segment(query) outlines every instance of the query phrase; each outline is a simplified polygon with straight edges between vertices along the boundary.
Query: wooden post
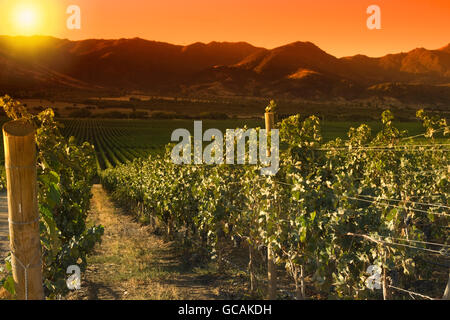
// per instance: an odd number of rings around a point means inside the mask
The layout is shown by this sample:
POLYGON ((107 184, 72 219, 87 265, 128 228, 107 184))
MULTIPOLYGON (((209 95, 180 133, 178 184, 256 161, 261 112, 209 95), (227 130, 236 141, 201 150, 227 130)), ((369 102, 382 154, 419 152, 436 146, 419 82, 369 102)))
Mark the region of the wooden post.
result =
POLYGON ((304 268, 302 264, 300 267, 300 281, 301 299, 304 300, 306 296, 305 291, 304 271, 304 268))
POLYGON ((384 262, 382 270, 382 284, 383 296, 383 300, 390 300, 391 298, 389 287, 389 280, 388 278, 386 265, 387 261, 387 251, 384 251, 384 262))
POLYGON ((17 300, 38 300, 44 298, 42 275, 42 268, 39 226, 39 217, 37 197, 36 147, 35 138, 35 130, 33 125, 23 120, 17 120, 6 123, 3 127, 3 132, 5 155, 5 165, 7 181, 10 242, 12 257, 12 268, 17 300))
POLYGON ((256 282, 254 270, 254 249, 252 244, 249 244, 249 261, 248 268, 250 275, 250 292, 253 293, 255 292, 256 288, 256 282))
MULTIPOLYGON (((275 116, 273 112, 266 112, 265 115, 265 125, 268 136, 269 136, 270 132, 274 127, 275 120, 275 116)), ((270 150, 270 146, 268 149, 268 154, 269 156, 271 152, 270 150)))
POLYGON ((449 277, 447 285, 445 290, 444 293, 442 300, 450 300, 450 274, 449 272, 449 277))
MULTIPOLYGON (((277 296, 277 278, 276 265, 274 262, 275 258, 273 252, 271 244, 269 242, 268 247, 267 255, 268 261, 268 296, 269 300, 275 300, 277 296)), ((270 112, 265 114, 265 123, 267 135, 269 139, 271 131, 274 127, 274 113, 270 112)), ((268 155, 270 156, 271 152, 270 150, 271 146, 271 142, 270 145, 268 143, 268 155)))

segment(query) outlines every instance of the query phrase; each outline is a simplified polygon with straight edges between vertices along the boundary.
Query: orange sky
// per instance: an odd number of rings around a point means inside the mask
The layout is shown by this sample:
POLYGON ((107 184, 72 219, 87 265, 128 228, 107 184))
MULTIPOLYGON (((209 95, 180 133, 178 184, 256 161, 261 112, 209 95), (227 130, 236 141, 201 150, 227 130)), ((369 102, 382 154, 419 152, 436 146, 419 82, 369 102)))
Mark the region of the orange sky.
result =
POLYGON ((42 34, 71 39, 137 37, 179 44, 188 44, 198 41, 204 42, 217 41, 246 41, 255 45, 271 48, 295 41, 311 41, 326 51, 338 57, 360 53, 375 56, 410 50, 417 47, 432 49, 439 48, 450 43, 450 0, 252 0, 52 0, 0 0, 0 34, 42 34), (15 11, 19 4, 23 7, 32 6, 36 12, 36 20, 32 31, 18 24, 15 11), (82 19, 81 30, 67 30, 66 25, 66 7, 71 4, 75 4, 81 7, 82 19), (381 7, 382 30, 368 30, 366 26, 367 15, 366 8, 374 3, 381 7))

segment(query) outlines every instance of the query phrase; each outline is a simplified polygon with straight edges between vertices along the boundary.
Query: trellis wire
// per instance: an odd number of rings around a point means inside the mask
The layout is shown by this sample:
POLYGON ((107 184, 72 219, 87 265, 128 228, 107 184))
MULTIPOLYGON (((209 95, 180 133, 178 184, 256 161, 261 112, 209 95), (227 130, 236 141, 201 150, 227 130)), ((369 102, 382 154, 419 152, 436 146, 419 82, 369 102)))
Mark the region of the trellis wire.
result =
MULTIPOLYGON (((410 208, 407 209, 409 210, 424 213, 436 215, 445 216, 450 216, 450 214, 444 213, 442 213, 430 212, 418 209, 410 208)), ((378 204, 373 202, 375 201, 372 201, 365 199, 358 198, 347 196, 342 196, 342 198, 346 198, 361 201, 370 203, 375 205, 378 204)), ((388 203, 380 203, 383 205, 389 206, 401 209, 405 209, 405 208, 398 206, 393 205, 388 203)), ((277 181, 276 180, 277 183, 289 186, 291 186, 295 187, 295 185, 293 184, 277 181)))
POLYGON ((434 206, 440 208, 445 208, 450 209, 450 207, 442 204, 433 204, 429 203, 417 202, 401 199, 394 199, 386 198, 382 198, 366 195, 358 195, 361 197, 370 198, 380 200, 392 201, 397 202, 403 202, 420 205, 430 206, 434 206))
POLYGON ((347 233, 346 236, 351 236, 360 237, 373 242, 384 245, 390 246, 395 245, 405 247, 435 254, 443 255, 443 252, 435 250, 424 248, 398 243, 392 242, 388 242, 382 239, 376 239, 373 237, 368 235, 362 234, 347 233))
POLYGON ((407 150, 407 149, 385 148, 352 148, 339 147, 335 148, 321 148, 313 149, 311 150, 324 151, 345 151, 349 153, 360 151, 381 151, 402 152, 426 152, 433 151, 450 152, 450 149, 447 148, 443 149, 418 149, 414 148, 407 150))
POLYGON ((402 292, 407 293, 411 295, 415 295, 425 299, 432 300, 437 300, 435 299, 425 295, 408 290, 400 288, 395 286, 390 285, 386 285, 391 288, 402 292))
MULTIPOLYGON (((373 238, 373 237, 367 235, 348 233, 345 235, 361 237, 365 239, 379 244, 386 245, 391 245, 391 244, 404 246, 429 252, 437 253, 441 254, 441 252, 429 249, 421 248, 395 243, 390 243, 383 240, 373 238)), ((411 295, 415 295, 424 298, 424 299, 435 300, 435 299, 425 295, 401 288, 387 284, 387 286, 393 289, 410 294, 411 295)))
MULTIPOLYGON (((353 200, 361 201, 369 203, 380 206, 380 205, 384 205, 399 209, 405 209, 405 208, 387 203, 377 203, 373 201, 361 198, 354 197, 348 196, 342 196, 342 198, 345 198, 353 200)), ((429 214, 441 216, 450 216, 450 214, 446 213, 444 213, 430 212, 418 209, 411 208, 407 208, 407 210, 416 212, 429 214)))
POLYGON ((423 241, 407 239, 405 238, 401 238, 387 237, 390 239, 400 241, 404 241, 416 243, 425 244, 450 248, 450 245, 436 243, 423 241))
MULTIPOLYGON (((400 139, 401 141, 408 140, 423 136, 427 135, 427 133, 424 133, 416 135, 412 136, 406 137, 400 139)), ((433 130, 433 133, 437 133, 446 129, 446 127, 442 128, 436 130, 433 130)))

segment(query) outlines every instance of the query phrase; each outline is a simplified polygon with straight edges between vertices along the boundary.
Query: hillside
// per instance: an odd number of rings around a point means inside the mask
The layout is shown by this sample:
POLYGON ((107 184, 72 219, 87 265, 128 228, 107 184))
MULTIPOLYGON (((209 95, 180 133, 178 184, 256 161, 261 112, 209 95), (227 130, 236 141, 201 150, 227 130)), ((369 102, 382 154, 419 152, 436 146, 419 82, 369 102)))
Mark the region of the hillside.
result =
POLYGON ((251 96, 262 97, 271 96, 288 98, 325 99, 344 97, 348 99, 378 96, 389 96, 414 102, 419 91, 424 95, 418 100, 427 100, 430 96, 435 102, 450 103, 450 88, 444 84, 450 83, 450 44, 436 51, 418 48, 406 53, 391 54, 376 58, 359 55, 341 58, 334 57, 310 42, 296 42, 270 50, 256 47, 244 42, 234 43, 221 42, 199 43, 183 46, 140 39, 94 40, 72 41, 47 37, 11 37, 1 36, 0 41, 0 90, 5 91, 17 89, 50 89, 85 90, 120 89, 192 96, 251 96))

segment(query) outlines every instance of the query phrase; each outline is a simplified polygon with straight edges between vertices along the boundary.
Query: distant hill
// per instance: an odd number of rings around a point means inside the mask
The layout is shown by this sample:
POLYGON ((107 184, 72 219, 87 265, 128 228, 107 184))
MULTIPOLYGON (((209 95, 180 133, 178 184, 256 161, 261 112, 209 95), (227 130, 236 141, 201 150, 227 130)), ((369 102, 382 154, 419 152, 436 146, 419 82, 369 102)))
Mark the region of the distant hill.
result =
POLYGON ((234 43, 221 42, 199 43, 183 46, 140 39, 94 40, 72 41, 47 37, 13 37, 1 36, 0 41, 0 90, 20 88, 24 90, 38 88, 90 90, 113 89, 140 90, 167 94, 188 95, 250 96, 316 99, 344 98, 348 99, 378 96, 389 96, 408 102, 437 102, 450 103, 450 44, 436 51, 418 48, 406 53, 391 54, 376 58, 359 55, 341 58, 334 57, 310 42, 296 42, 270 50, 256 47, 244 42, 234 43))

